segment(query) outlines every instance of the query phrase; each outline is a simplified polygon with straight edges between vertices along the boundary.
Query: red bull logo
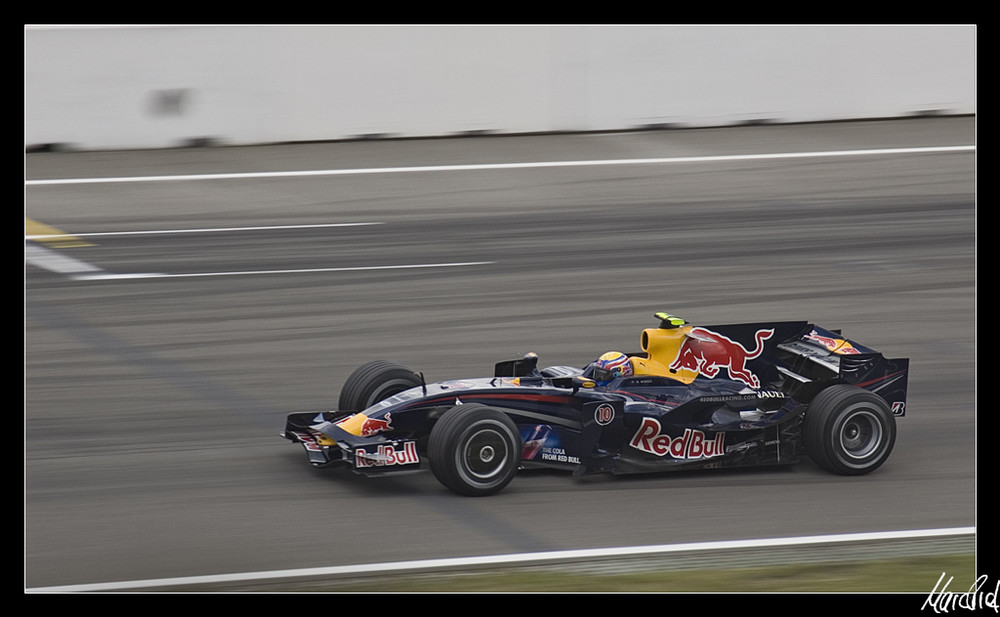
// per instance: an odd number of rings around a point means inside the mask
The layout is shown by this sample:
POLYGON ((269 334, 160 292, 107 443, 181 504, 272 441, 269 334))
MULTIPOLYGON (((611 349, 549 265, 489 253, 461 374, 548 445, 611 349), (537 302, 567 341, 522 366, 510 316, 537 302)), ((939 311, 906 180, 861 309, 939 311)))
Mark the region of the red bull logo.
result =
POLYGON ((384 431, 392 430, 390 414, 387 413, 383 419, 375 418, 371 418, 363 414, 355 414, 337 423, 338 427, 354 435, 368 437, 384 431))
POLYGON ((810 334, 807 335, 803 338, 817 343, 829 350, 835 353, 845 355, 852 355, 862 353, 851 345, 852 344, 844 339, 822 336, 816 330, 812 330, 810 334))
POLYGON ((760 388, 759 378, 746 368, 747 361, 758 357, 764 351, 764 342, 774 334, 774 329, 759 329, 755 334, 756 346, 754 350, 748 350, 739 343, 725 336, 701 327, 694 327, 689 333, 681 345, 679 352, 669 367, 673 371, 687 370, 696 372, 711 378, 719 374, 721 368, 726 368, 731 379, 738 380, 754 388, 760 388))
POLYGON ((655 418, 644 418, 641 425, 630 441, 630 447, 659 456, 669 456, 675 459, 684 460, 710 458, 724 455, 724 447, 725 433, 720 432, 710 439, 701 431, 693 429, 685 429, 681 436, 675 437, 661 433, 661 425, 655 418))
POLYGON ((390 414, 386 414, 384 419, 366 418, 361 428, 361 436, 371 436, 384 431, 392 430, 390 414))
POLYGON ((373 453, 361 447, 354 452, 355 458, 355 468, 363 468, 407 465, 418 465, 420 461, 415 442, 409 441, 398 447, 389 444, 379 445, 373 453))

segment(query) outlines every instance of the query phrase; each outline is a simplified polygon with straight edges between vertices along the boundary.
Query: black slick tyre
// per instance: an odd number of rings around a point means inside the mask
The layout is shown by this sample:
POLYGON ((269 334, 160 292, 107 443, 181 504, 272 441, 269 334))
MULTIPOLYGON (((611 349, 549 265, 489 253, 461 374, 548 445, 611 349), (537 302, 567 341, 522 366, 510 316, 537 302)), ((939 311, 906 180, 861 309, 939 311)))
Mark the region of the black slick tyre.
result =
POLYGON ((475 404, 461 404, 447 411, 434 425, 429 436, 428 451, 431 470, 440 483, 457 494, 468 496, 484 496, 499 492, 513 479, 520 464, 522 442, 516 426, 506 414, 494 408, 475 404))
POLYGON ((896 433, 895 420, 886 402, 879 396, 854 385, 838 384, 822 390, 813 400, 806 412, 804 434, 806 451, 810 458, 826 470, 842 475, 857 475, 869 473, 883 464, 893 449, 896 433))
POLYGON ((407 367, 397 362, 378 360, 364 364, 356 369, 346 380, 341 390, 338 406, 338 411, 361 411, 400 392, 421 385, 421 377, 407 367))

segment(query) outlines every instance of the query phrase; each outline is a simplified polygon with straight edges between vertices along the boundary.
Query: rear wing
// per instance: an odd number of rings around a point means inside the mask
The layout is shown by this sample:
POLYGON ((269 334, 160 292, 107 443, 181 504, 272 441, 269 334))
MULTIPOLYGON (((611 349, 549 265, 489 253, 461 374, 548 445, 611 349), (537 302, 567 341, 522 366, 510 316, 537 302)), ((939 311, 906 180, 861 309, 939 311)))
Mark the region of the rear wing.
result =
POLYGON ((843 336, 840 331, 812 325, 801 334, 778 345, 776 351, 777 367, 782 380, 782 389, 796 398, 809 401, 820 389, 832 383, 846 383, 856 385, 877 394, 888 403, 893 414, 897 416, 905 415, 909 362, 906 358, 887 358, 879 352, 843 336))

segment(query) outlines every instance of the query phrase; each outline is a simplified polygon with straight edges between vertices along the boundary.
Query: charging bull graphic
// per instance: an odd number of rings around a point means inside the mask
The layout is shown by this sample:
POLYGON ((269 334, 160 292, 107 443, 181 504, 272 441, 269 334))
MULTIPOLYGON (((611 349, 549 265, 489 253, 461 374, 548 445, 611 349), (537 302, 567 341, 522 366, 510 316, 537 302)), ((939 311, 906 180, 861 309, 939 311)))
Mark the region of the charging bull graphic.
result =
POLYGON ((752 352, 740 344, 721 334, 699 327, 693 327, 684 340, 676 357, 668 368, 672 370, 688 370, 698 372, 710 378, 715 377, 721 368, 727 368, 730 377, 754 388, 760 388, 759 378, 747 369, 746 362, 759 356, 764 351, 764 341, 770 338, 774 333, 773 329, 758 330, 755 334, 756 346, 752 352))
POLYGON ((837 354, 844 355, 849 355, 860 354, 861 352, 855 348, 850 342, 845 339, 824 336, 820 334, 814 328, 811 333, 805 336, 805 339, 816 342, 823 346, 827 349, 837 354))
POLYGON ((365 419, 361 429, 361 435, 366 437, 371 436, 384 431, 392 430, 390 414, 386 414, 384 419, 367 418, 365 419))

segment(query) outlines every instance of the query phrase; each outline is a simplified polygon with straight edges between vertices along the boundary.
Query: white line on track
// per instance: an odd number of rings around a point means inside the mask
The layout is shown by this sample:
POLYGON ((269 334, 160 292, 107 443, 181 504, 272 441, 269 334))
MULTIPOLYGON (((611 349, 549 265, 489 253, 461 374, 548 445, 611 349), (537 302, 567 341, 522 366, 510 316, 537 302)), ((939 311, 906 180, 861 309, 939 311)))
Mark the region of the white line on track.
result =
POLYGON ((184 234, 250 231, 258 231, 344 227, 371 226, 385 224, 381 222, 349 222, 347 223, 284 225, 245 227, 202 228, 158 230, 141 230, 129 231, 53 234, 43 234, 25 235, 26 240, 44 240, 64 238, 114 236, 166 234, 184 234))
MULTIPOLYGON (((251 275, 348 272, 464 267, 494 264, 490 261, 428 263, 316 268, 180 273, 138 273, 122 274, 108 272, 96 266, 30 242, 25 244, 25 263, 81 281, 100 281, 168 278, 188 278, 251 275)), ((101 232, 78 234, 44 234, 26 235, 25 240, 38 241, 66 238, 125 235, 203 233, 252 230, 292 229, 378 225, 382 222, 361 222, 355 223, 245 227, 110 232, 101 232)))
POLYGON ((25 263, 30 264, 55 273, 68 275, 72 278, 84 276, 107 274, 101 268, 38 245, 30 243, 25 243, 24 251, 25 263))
POLYGON ((943 146, 937 147, 903 148, 887 148, 877 149, 732 155, 596 160, 481 164, 342 169, 292 171, 149 176, 26 180, 25 185, 32 186, 78 184, 152 182, 189 181, 231 179, 243 179, 404 173, 448 171, 470 171, 588 166, 633 165, 766 160, 790 158, 806 158, 964 152, 975 151, 976 146, 943 146))
POLYGON ((837 543, 950 536, 975 534, 975 527, 827 535, 785 538, 776 538, 614 548, 557 551, 503 555, 394 562, 240 573, 206 576, 196 576, 34 588, 25 589, 30 593, 56 593, 117 591, 190 585, 232 583, 262 580, 344 575, 373 574, 493 565, 505 565, 534 562, 551 562, 570 559, 581 559, 663 554, 680 552, 797 546, 837 543))
POLYGON ((123 274, 111 273, 85 262, 67 256, 47 248, 30 243, 25 243, 25 262, 56 273, 66 275, 75 280, 90 281, 126 280, 164 278, 183 278, 252 275, 340 272, 467 267, 493 264, 489 261, 428 263, 366 266, 243 271, 228 271, 168 274, 162 273, 141 273, 123 274))
POLYGON ((168 274, 164 273, 151 273, 117 274, 102 272, 79 273, 72 277, 77 280, 151 279, 156 278, 185 278, 256 275, 342 272, 365 271, 377 271, 411 269, 447 268, 486 265, 494 263, 489 261, 480 261, 476 262, 457 262, 410 264, 346 267, 312 268, 273 270, 234 271, 205 272, 168 274))

